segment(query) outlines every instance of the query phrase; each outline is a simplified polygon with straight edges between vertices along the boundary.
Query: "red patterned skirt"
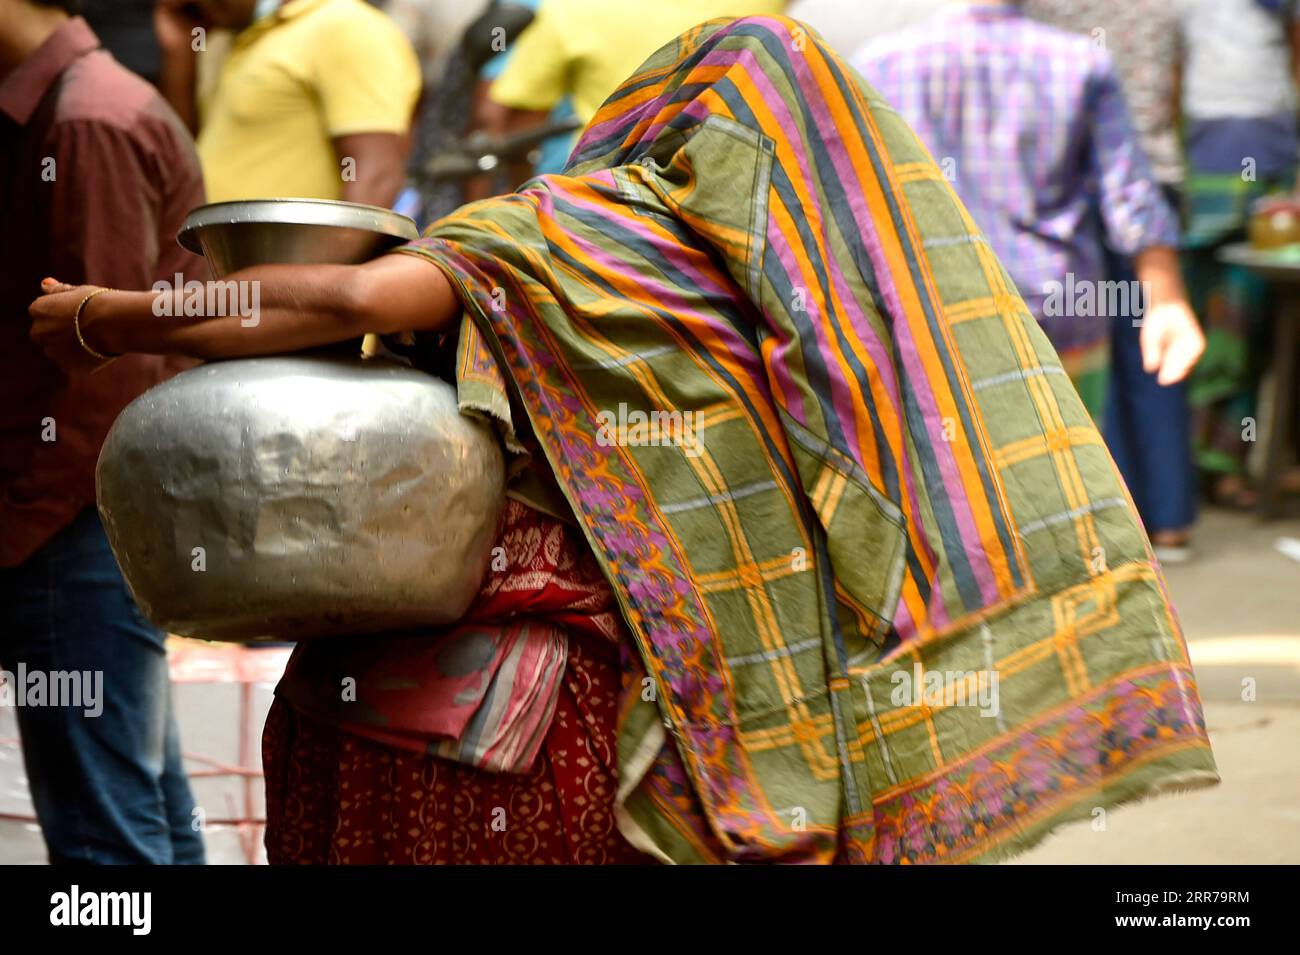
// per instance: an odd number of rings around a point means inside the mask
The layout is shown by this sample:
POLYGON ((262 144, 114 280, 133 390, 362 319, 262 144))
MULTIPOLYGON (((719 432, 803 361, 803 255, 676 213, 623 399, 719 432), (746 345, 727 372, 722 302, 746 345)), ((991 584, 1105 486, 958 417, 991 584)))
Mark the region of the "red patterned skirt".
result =
POLYGON ((607 660, 584 640, 573 639, 554 719, 533 770, 526 775, 492 773, 436 757, 415 754, 343 732, 301 714, 280 699, 273 704, 263 735, 267 812, 266 848, 270 864, 647 864, 654 860, 631 847, 615 828, 613 808, 616 789, 615 726, 620 681, 616 649, 607 648, 607 660))

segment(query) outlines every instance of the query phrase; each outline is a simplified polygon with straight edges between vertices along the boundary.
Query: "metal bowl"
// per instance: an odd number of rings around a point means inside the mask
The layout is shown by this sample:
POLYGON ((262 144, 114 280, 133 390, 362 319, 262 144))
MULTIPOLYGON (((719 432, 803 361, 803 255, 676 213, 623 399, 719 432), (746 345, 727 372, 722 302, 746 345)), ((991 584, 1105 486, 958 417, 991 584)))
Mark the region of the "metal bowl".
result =
POLYGON ((312 199, 268 199, 221 202, 199 207, 190 213, 177 237, 182 247, 204 256, 215 278, 221 278, 243 268, 264 264, 358 264, 420 236, 417 226, 410 218, 380 207, 340 201, 312 199))

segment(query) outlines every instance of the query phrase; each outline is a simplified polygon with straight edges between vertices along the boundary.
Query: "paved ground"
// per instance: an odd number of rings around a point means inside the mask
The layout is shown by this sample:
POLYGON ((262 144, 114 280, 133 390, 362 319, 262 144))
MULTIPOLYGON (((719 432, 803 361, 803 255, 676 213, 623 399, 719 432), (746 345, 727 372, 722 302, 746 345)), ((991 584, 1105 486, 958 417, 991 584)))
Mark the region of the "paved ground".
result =
MULTIPOLYGON (((1300 863, 1300 607, 1300 561, 1280 553, 1275 544, 1281 537, 1300 541, 1300 519, 1263 525, 1252 518, 1209 512, 1199 528, 1197 559, 1189 565, 1168 568, 1167 575, 1191 645, 1223 784, 1211 790, 1162 798, 1111 813, 1103 832, 1083 823, 1068 827, 1019 860, 1028 863, 1300 863), (1255 701, 1243 701, 1243 680, 1254 681, 1255 701)), ((189 684, 176 688, 186 750, 229 763, 237 762, 240 701, 237 686, 189 684)), ((45 859, 39 833, 30 825, 0 821, 0 863, 39 863, 45 859)), ((21 764, 15 750, 0 744, 0 813, 30 811, 21 764)), ((243 796, 239 779, 197 779, 195 794, 211 819, 237 813, 243 796)), ((245 845, 234 830, 215 826, 206 832, 211 862, 245 862, 245 845)), ((263 685, 253 696, 252 753, 271 692, 263 685)), ((0 709, 0 741, 15 735, 11 710, 0 709)))
POLYGON ((1278 551, 1279 538, 1300 539, 1300 520, 1262 524, 1250 518, 1207 511, 1198 530, 1197 559, 1190 564, 1165 569, 1189 642, 1223 784, 1211 789, 1153 800, 1111 812, 1104 831, 1096 831, 1088 824, 1068 826, 1019 859, 1023 863, 1152 864, 1231 863, 1300 863, 1300 562, 1278 551), (1254 680, 1255 702, 1243 701, 1243 681, 1254 680))

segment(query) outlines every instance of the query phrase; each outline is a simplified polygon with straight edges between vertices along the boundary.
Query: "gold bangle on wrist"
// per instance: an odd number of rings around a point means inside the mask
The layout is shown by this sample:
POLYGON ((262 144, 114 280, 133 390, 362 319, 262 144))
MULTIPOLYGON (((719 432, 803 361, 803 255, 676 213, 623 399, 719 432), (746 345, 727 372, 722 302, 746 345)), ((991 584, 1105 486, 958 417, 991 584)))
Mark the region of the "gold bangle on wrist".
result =
POLYGON ((74 315, 74 330, 78 341, 83 349, 92 356, 102 361, 111 361, 120 356, 103 354, 89 345, 83 335, 80 326, 80 321, 83 310, 89 301, 98 295, 114 290, 106 287, 101 287, 93 290, 86 295, 79 304, 74 315))

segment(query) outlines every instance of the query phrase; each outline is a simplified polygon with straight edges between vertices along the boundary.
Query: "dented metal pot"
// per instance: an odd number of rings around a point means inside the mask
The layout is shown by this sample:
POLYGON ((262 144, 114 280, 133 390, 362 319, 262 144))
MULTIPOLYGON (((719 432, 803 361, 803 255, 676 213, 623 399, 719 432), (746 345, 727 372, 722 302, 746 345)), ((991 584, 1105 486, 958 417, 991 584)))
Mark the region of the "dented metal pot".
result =
POLYGON ((186 372, 144 393, 118 417, 105 443, 97 469, 99 511, 124 575, 145 616, 169 632, 217 640, 292 639, 440 625, 459 619, 472 601, 488 563, 504 495, 503 457, 497 440, 486 425, 459 413, 453 387, 420 371, 392 362, 294 356, 213 363, 186 372))

